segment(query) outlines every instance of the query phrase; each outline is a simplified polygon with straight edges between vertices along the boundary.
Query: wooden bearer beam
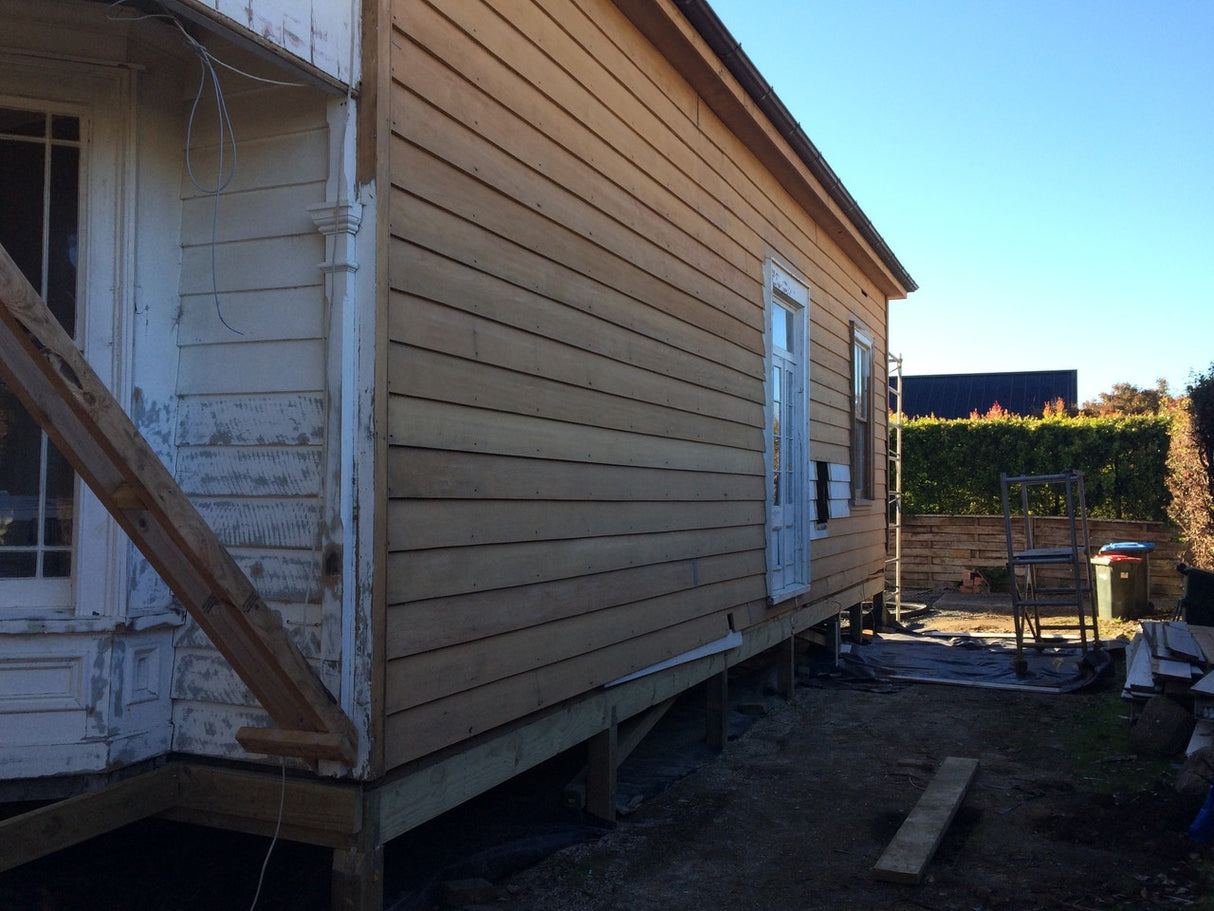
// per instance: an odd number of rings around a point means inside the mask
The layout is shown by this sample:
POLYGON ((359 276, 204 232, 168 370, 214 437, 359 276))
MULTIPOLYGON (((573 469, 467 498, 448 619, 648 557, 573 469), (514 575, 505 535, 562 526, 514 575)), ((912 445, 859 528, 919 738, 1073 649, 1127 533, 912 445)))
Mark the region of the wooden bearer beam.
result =
POLYGON ((357 784, 282 773, 277 770, 249 770, 195 763, 180 763, 177 767, 178 791, 176 803, 160 815, 167 819, 269 836, 279 829, 281 837, 291 841, 330 847, 349 847, 365 826, 374 824, 363 813, 363 788, 357 784), (278 817, 280 804, 282 808, 281 823, 278 817))
POLYGON ((978 761, 974 759, 951 757, 944 760, 935 776, 873 869, 874 878, 885 881, 918 884, 962 801, 978 768, 978 761))
MULTIPOLYGON (((337 755, 348 764, 354 763, 355 729, 286 634, 278 615, 270 610, 237 564, 8 255, 0 245, 0 375, 183 604, 277 724, 285 731, 331 735, 335 750, 326 751, 325 759, 337 755)), ((292 753, 313 762, 317 754, 313 746, 306 747, 310 752, 292 753)))

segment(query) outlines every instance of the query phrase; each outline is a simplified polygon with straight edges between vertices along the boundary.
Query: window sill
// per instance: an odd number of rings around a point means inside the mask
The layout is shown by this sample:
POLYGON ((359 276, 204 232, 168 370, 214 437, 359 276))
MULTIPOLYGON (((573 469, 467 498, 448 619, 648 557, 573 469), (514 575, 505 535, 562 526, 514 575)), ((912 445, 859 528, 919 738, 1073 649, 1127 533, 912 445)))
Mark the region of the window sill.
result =
POLYGON ((775 606, 793 600, 802 595, 808 593, 811 587, 809 582, 789 587, 775 592, 769 593, 766 600, 769 606, 775 606))
POLYGON ((120 631, 136 633, 155 629, 181 626, 184 622, 183 616, 175 612, 164 612, 156 614, 139 616, 128 620, 114 617, 54 617, 0 618, 0 635, 75 634, 97 635, 120 631))

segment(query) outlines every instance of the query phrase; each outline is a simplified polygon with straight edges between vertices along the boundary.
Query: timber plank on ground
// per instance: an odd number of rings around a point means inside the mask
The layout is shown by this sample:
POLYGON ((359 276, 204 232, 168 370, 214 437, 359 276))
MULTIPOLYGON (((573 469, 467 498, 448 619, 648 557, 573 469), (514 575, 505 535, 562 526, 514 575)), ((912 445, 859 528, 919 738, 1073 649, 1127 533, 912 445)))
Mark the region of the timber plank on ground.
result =
POLYGON ((932 858, 963 799, 978 768, 978 760, 969 758, 947 757, 941 765, 935 776, 873 869, 875 878, 886 881, 918 884, 922 879, 925 868, 932 858))

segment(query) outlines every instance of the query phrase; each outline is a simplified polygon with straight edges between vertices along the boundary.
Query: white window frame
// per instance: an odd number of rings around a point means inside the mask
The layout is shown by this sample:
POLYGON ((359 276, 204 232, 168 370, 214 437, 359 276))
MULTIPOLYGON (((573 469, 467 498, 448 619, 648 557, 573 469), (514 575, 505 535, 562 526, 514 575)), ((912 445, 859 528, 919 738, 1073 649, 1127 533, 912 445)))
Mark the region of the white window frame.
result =
MULTIPOLYGON (((133 134, 133 74, 125 67, 37 57, 0 50, 0 106, 74 116, 80 120, 80 208, 78 249, 77 342, 89 363, 126 408, 130 397, 126 370, 132 341, 130 320, 123 317, 130 311, 132 262, 130 220, 133 216, 128 142, 133 134)), ((125 571, 130 544, 92 492, 77 477, 74 516, 72 573, 70 579, 0 579, 0 619, 117 617, 125 614, 125 571)))
POLYGON ((850 448, 851 498, 853 504, 872 502, 875 498, 875 442, 874 375, 875 365, 873 335, 854 319, 851 323, 851 412, 850 416, 851 434, 850 448), (857 460, 857 455, 862 448, 865 457, 862 465, 857 460))
POLYGON ((768 597, 773 603, 793 597, 809 588, 810 581, 810 542, 812 485, 810 479, 809 410, 809 344, 809 286, 775 261, 769 260, 765 268, 765 322, 764 335, 765 369, 766 551, 768 597), (789 494, 783 505, 775 503, 776 468, 775 461, 776 428, 774 410, 776 369, 781 369, 792 382, 791 388, 780 390, 784 402, 781 435, 782 489, 789 494), (791 346, 777 349, 773 339, 773 321, 780 313, 787 313, 791 346))

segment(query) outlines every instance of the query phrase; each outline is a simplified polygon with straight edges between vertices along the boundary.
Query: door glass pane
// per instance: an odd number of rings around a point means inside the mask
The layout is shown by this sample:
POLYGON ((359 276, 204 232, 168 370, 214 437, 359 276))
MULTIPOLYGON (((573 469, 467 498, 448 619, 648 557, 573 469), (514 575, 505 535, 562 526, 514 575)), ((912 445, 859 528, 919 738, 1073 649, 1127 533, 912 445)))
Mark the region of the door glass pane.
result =
POLYGON ((0 108, 0 135, 6 135, 36 137, 42 137, 46 134, 47 115, 42 112, 14 109, 0 108))
POLYGON ((79 119, 71 116, 55 115, 52 119, 52 138, 74 142, 80 140, 79 119))
POLYGON ((783 400, 781 380, 783 373, 778 363, 772 366, 772 380, 773 463, 773 479, 772 504, 779 507, 783 502, 781 495, 781 478, 782 462, 781 458, 783 425, 782 418, 783 400))
POLYGON ((71 146, 51 146, 50 184, 46 254, 46 287, 43 296, 52 312, 70 336, 76 335, 77 245, 79 149, 71 146))
MULTIPOLYGON (((49 118, 45 113, 0 109, 0 204, 5 216, 0 221, 0 242, 70 335, 76 333, 77 247, 79 195, 79 123, 76 118, 56 115, 53 140, 48 133, 49 118)), ((0 380, 0 578, 63 578, 71 575, 74 514, 75 474, 9 389, 0 380)))
POLYGON ((793 352, 792 314, 786 308, 777 305, 772 308, 772 342, 774 348, 793 352))

